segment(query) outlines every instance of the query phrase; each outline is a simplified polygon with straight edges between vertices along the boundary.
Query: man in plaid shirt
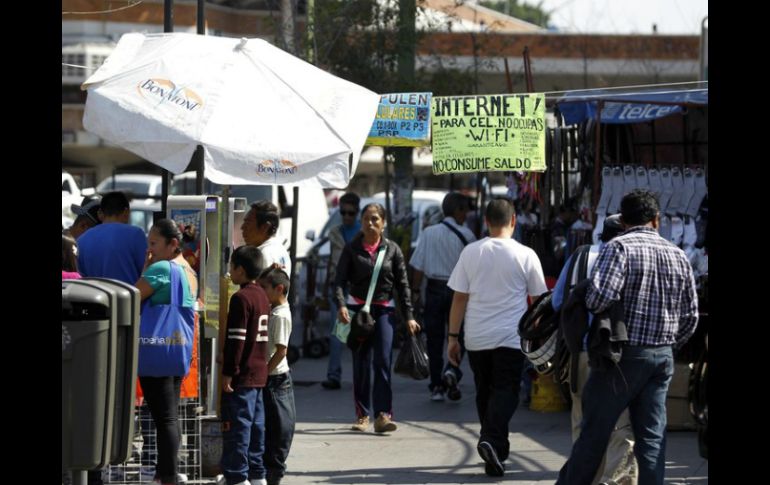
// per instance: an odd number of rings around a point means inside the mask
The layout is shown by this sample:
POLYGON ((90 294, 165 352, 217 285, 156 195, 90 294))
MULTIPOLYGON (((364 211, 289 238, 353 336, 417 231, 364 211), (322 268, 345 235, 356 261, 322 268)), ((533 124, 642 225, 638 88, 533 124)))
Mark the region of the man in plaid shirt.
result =
POLYGON ((659 206, 654 194, 648 190, 636 189, 625 195, 621 202, 621 219, 627 231, 604 246, 595 264, 586 298, 586 306, 594 313, 600 313, 617 301, 622 301, 629 341, 623 349, 620 363, 606 371, 593 369, 584 387, 582 400, 583 414, 580 437, 574 444, 569 459, 560 472, 557 485, 590 485, 601 461, 614 425, 624 408, 628 406, 636 443, 634 450, 639 467, 639 485, 663 484, 665 463, 666 396, 674 368, 673 348, 682 346, 694 332, 698 318, 698 306, 695 282, 689 261, 682 250, 658 235, 659 219, 659 206))

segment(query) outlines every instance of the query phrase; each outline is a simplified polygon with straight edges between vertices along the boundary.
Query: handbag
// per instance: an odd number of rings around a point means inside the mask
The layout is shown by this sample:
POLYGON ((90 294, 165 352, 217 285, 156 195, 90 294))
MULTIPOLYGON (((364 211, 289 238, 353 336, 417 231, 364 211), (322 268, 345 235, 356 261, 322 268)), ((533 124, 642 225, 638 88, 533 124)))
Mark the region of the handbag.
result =
POLYGON ((347 346, 353 350, 357 350, 374 332, 375 323, 370 311, 370 306, 379 273, 384 260, 386 245, 383 244, 378 251, 378 255, 375 264, 366 299, 365 304, 359 311, 349 316, 351 320, 349 333, 347 339, 347 346))
POLYGON ((166 377, 171 376, 185 376, 189 371, 192 358, 192 351, 194 328, 194 310, 190 307, 183 307, 183 282, 179 272, 184 270, 178 265, 170 261, 170 304, 151 305, 149 297, 143 304, 140 322, 138 364, 138 376, 166 377))

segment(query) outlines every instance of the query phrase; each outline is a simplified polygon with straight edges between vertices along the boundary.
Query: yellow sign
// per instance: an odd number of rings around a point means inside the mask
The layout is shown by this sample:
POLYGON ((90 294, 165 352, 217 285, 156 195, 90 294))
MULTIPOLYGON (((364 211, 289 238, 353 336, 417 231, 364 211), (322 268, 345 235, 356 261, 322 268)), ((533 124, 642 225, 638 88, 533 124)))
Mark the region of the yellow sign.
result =
POLYGON ((546 167, 545 160, 545 96, 541 92, 520 94, 486 95, 458 97, 434 97, 432 101, 433 174, 489 171, 544 171, 546 167))

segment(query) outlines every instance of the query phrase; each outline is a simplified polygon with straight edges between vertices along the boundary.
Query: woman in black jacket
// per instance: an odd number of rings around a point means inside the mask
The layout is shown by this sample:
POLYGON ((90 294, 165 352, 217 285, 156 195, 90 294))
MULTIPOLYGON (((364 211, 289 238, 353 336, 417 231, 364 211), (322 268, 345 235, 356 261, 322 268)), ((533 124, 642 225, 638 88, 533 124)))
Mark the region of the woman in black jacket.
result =
POLYGON ((370 312, 375 322, 374 334, 353 351, 353 372, 355 405, 357 420, 351 429, 365 432, 369 428, 370 413, 375 416, 374 430, 379 433, 393 431, 398 427, 392 420, 392 400, 391 377, 392 348, 395 322, 395 309, 393 304, 394 290, 397 290, 409 333, 414 335, 420 328, 413 316, 404 256, 398 245, 382 236, 385 223, 386 212, 382 204, 372 203, 364 207, 361 218, 362 230, 344 248, 338 264, 335 283, 335 295, 339 309, 337 318, 344 323, 350 323, 349 307, 351 312, 358 312, 364 305, 379 250, 385 251, 384 260, 374 290, 370 312), (374 377, 373 388, 369 371, 373 363, 374 377), (349 284, 349 295, 346 302, 343 290, 349 284))

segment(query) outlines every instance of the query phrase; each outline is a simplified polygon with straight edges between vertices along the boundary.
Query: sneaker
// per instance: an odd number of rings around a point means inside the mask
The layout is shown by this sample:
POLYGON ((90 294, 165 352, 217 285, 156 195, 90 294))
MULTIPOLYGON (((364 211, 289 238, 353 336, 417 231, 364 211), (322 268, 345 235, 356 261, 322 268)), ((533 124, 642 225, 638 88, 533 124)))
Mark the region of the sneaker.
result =
POLYGON ((431 392, 431 395, 430 400, 436 402, 442 402, 445 400, 444 393, 442 390, 436 389, 435 390, 431 392))
POLYGON ((324 389, 331 390, 337 390, 341 388, 340 380, 328 379, 324 381, 321 384, 324 389))
POLYGON ((504 466, 500 461, 494 448, 488 441, 482 441, 477 446, 477 451, 485 463, 485 473, 489 476, 504 476, 504 466))
POLYGON ((282 477, 272 476, 274 477, 268 477, 266 483, 266 485, 280 485, 280 484, 282 477))
POLYGON ((369 416, 362 416, 364 417, 359 417, 356 422, 352 425, 351 429, 354 430, 363 432, 367 431, 370 423, 369 416))
POLYGON ((451 369, 447 369, 443 376, 443 381, 447 389, 447 396, 451 401, 457 401, 461 399, 462 395, 461 391, 459 387, 457 378, 455 374, 451 369))
POLYGON ((267 485, 267 482, 265 478, 260 478, 262 479, 250 479, 247 483, 246 481, 246 485, 267 485))
POLYGON ((397 425, 392 421, 389 415, 383 412, 380 412, 377 417, 374 424, 374 431, 378 433, 389 432, 395 431, 397 429, 397 425))
POLYGON ((188 475, 183 473, 177 473, 177 483, 180 485, 186 484, 188 481, 188 475))

